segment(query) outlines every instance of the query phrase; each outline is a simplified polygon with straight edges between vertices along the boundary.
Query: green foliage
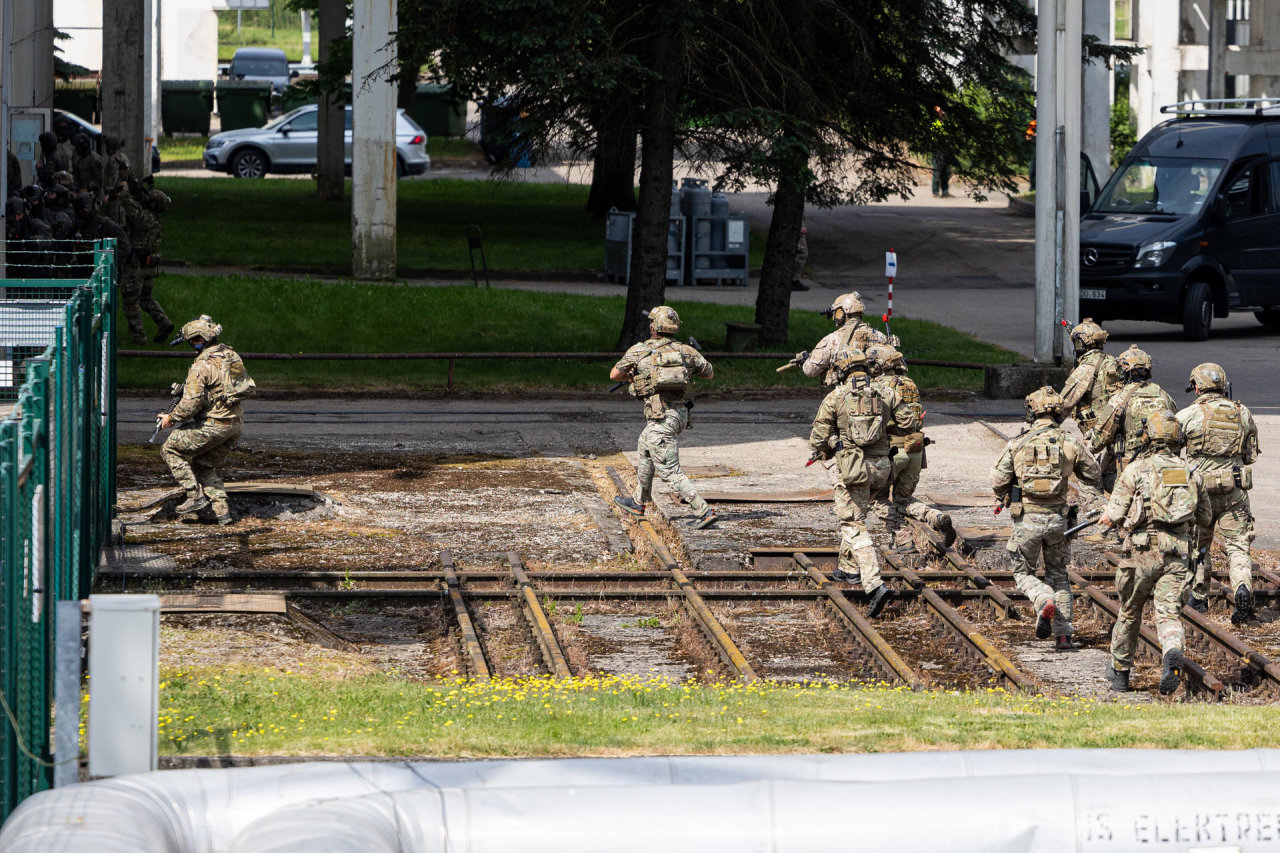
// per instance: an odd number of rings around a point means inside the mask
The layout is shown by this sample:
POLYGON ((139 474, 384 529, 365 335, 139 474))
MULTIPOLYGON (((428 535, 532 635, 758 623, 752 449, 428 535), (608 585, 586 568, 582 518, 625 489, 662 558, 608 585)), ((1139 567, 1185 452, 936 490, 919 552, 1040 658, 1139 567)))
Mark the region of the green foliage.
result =
MULTIPOLYGON (((242 352, 608 352, 613 348, 614 330, 624 310, 625 295, 606 297, 455 286, 410 287, 231 276, 184 276, 167 274, 158 279, 157 295, 177 322, 207 312, 225 327, 224 340, 242 352)), ((444 390, 450 369, 446 361, 323 362, 250 361, 249 367, 260 389, 299 388, 444 390)), ((611 357, 597 361, 539 360, 522 361, 458 360, 453 367, 454 386, 463 390, 606 390, 608 369, 616 359, 611 357)), ((696 382, 696 391, 776 388, 816 388, 816 382, 793 369, 779 374, 774 371, 797 351, 810 348, 833 328, 829 320, 812 311, 791 311, 787 341, 775 348, 777 358, 718 362, 714 380, 696 382)), ((935 324, 895 317, 892 331, 901 336, 908 358, 1004 363, 1018 359, 1013 353, 935 324)), ((723 351, 727 321, 751 322, 752 307, 673 301, 683 321, 681 336, 694 335, 708 351, 723 351)), ((119 384, 125 388, 162 388, 181 377, 185 361, 125 358, 119 361, 119 384)), ((911 374, 923 388, 978 388, 983 380, 980 371, 914 367, 911 374)), ((128 349, 125 326, 122 322, 120 346, 128 349)))
POLYGON ((1115 71, 1115 92, 1110 121, 1111 169, 1116 168, 1136 142, 1136 120, 1130 105, 1129 85, 1130 81, 1130 66, 1122 66, 1115 71))

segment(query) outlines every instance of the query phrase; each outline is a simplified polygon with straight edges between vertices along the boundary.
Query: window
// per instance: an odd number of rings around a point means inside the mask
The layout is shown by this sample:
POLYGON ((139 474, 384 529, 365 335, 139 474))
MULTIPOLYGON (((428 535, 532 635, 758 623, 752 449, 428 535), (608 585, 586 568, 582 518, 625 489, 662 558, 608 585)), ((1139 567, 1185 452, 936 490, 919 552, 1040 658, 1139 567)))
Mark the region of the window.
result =
POLYGON ((1251 0, 1226 0, 1227 4, 1226 12, 1227 32, 1226 41, 1228 45, 1248 45, 1250 41, 1251 0))
POLYGON ((1114 38, 1118 40, 1134 40, 1134 25, 1132 0, 1115 0, 1114 6, 1115 20, 1114 38))
POLYGON ((1225 192, 1228 207, 1227 220, 1239 220, 1255 214, 1254 198, 1256 185, 1253 169, 1247 169, 1236 178, 1225 192))
POLYGON ((318 111, 311 111, 306 113, 299 115, 289 123, 288 128, 289 132, 294 132, 317 131, 318 111))

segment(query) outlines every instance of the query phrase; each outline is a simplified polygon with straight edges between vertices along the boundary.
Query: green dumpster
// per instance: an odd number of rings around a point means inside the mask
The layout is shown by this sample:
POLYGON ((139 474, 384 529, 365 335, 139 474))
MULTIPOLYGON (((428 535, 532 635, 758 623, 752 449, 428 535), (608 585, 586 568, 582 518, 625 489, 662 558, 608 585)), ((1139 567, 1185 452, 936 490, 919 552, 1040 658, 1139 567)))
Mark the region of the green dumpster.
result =
POLYGON ((418 84, 409 115, 421 126, 428 136, 440 136, 455 137, 464 135, 466 128, 465 106, 461 104, 455 105, 450 99, 451 87, 439 84, 418 84))
POLYGON ((197 133, 203 135, 209 135, 215 83, 211 80, 164 80, 161 84, 161 107, 163 132, 167 135, 178 133, 197 133))
POLYGON ((317 99, 312 95, 304 93, 299 86, 290 85, 283 90, 281 97, 281 108, 282 112, 286 113, 303 106, 316 103, 317 99))
POLYGON ((267 81, 250 81, 229 80, 218 82, 216 89, 218 108, 222 131, 246 128, 259 128, 268 122, 271 96, 271 83, 267 81))
POLYGON ((94 123, 98 96, 98 81, 94 79, 76 79, 72 80, 56 80, 53 101, 54 107, 76 115, 88 122, 94 123))

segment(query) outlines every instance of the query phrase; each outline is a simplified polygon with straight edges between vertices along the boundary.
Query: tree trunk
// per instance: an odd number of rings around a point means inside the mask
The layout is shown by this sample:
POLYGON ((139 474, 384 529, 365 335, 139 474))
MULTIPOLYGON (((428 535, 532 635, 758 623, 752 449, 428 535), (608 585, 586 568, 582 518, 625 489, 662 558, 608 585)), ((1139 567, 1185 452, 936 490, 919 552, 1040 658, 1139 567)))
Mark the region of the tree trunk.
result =
POLYGON ((397 77, 397 107, 411 113, 416 93, 419 72, 424 62, 420 57, 411 55, 406 57, 402 56, 397 77))
MULTIPOLYGON (((320 201, 343 201, 345 188, 345 153, 344 149, 345 121, 345 106, 343 93, 326 93, 320 100, 318 114, 317 151, 317 194, 320 201)), ((345 36, 346 0, 319 0, 318 19, 318 60, 323 63, 331 54, 330 43, 341 41, 345 36)))
POLYGON ((596 145, 593 157, 593 176, 586 208, 595 218, 604 219, 611 208, 626 211, 636 211, 635 172, 637 129, 631 99, 623 98, 613 102, 609 107, 597 111, 595 118, 596 145))
MULTIPOLYGON (((664 300, 668 234, 675 139, 675 110, 678 93, 677 73, 680 59, 676 33, 668 25, 655 34, 650 69, 657 77, 647 88, 644 98, 644 123, 641 128, 641 169, 639 181, 639 196, 632 240, 631 268, 625 314, 617 346, 620 350, 648 336, 648 321, 641 315, 643 311, 661 304, 664 300)), ((658 15, 657 20, 667 20, 675 16, 658 15)))
POLYGON ((798 275, 796 250, 803 221, 805 198, 803 183, 805 164, 803 160, 796 158, 783 167, 773 201, 773 209, 756 304, 755 322, 761 325, 760 342, 770 344, 784 343, 787 339, 790 304, 791 282, 798 275))

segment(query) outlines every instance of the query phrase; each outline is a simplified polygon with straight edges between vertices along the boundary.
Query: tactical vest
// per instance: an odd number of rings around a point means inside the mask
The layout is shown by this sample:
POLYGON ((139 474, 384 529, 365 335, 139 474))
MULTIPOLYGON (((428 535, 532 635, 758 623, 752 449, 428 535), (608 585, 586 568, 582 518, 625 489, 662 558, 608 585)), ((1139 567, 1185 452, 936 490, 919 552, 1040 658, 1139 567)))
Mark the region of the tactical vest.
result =
POLYGON ((1068 485, 1068 474, 1063 456, 1065 435, 1060 429, 1034 430, 1014 452, 1014 466, 1024 497, 1031 497, 1043 502, 1065 497, 1068 485))
POLYGON ((1217 398, 1196 403, 1202 416, 1200 424, 1186 433, 1188 454, 1196 456, 1233 457, 1241 454, 1244 438, 1243 419, 1239 404, 1225 398, 1217 398))
POLYGON ((1125 410, 1124 433, 1124 450, 1129 454, 1142 446, 1141 432, 1147 418, 1158 411, 1165 411, 1171 415, 1175 414, 1170 408, 1162 390, 1157 384, 1145 382, 1135 388, 1128 399, 1125 410))
POLYGON ((1099 350, 1092 350, 1081 358, 1080 364, 1092 365, 1093 373, 1088 392, 1078 402, 1073 413, 1078 422, 1085 421, 1092 422, 1101 408, 1123 384, 1117 367, 1116 358, 1099 350))
POLYGON ((885 384, 896 391, 901 399, 910 409, 918 425, 922 422, 924 411, 917 385, 909 377, 893 374, 885 377, 885 384))
POLYGON ((1149 484, 1150 490, 1147 501, 1149 519, 1162 524, 1175 525, 1186 523, 1194 518, 1199 498, 1198 488, 1186 466, 1179 461, 1156 458, 1151 459, 1149 484))
POLYGON ((217 401, 231 407, 237 406, 256 392, 256 383, 248 375, 242 360, 238 354, 229 348, 222 347, 209 353, 208 358, 214 364, 217 374, 217 386, 216 397, 217 401))
POLYGON ((668 339, 650 347, 637 363, 637 369, 633 385, 636 396, 648 396, 655 393, 670 394, 683 393, 688 385, 690 378, 680 346, 676 341, 668 339))
POLYGON ((886 434, 885 420, 883 416, 883 399, 865 377, 860 377, 853 380, 849 392, 841 401, 842 417, 838 418, 841 433, 840 437, 843 442, 861 447, 867 447, 883 440, 886 434))

